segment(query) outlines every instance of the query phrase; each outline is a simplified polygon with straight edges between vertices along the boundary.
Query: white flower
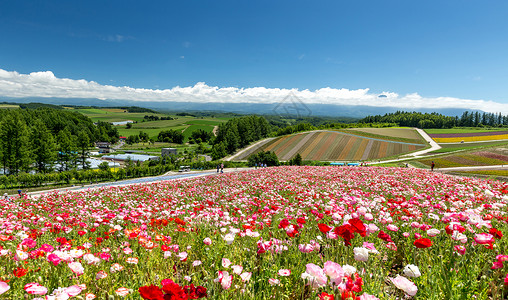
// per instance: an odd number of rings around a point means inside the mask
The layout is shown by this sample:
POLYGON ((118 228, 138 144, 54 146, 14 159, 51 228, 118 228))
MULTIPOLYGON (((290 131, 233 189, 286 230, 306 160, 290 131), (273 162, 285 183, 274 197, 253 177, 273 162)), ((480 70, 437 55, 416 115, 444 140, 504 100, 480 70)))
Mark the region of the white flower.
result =
POLYGON ((406 265, 404 269, 403 268, 404 275, 408 277, 412 277, 416 278, 421 276, 421 274, 418 267, 416 265, 408 264, 410 265, 406 265))
POLYGON ((356 271, 356 268, 353 266, 349 265, 345 264, 347 265, 342 266, 343 272, 344 270, 345 275, 349 276, 353 275, 356 271))
POLYGON ((427 235, 431 237, 433 237, 439 234, 440 232, 440 230, 433 228, 428 230, 427 231, 427 235))
POLYGON ((228 233, 230 234, 226 234, 223 238, 226 242, 229 245, 233 243, 235 237, 234 234, 228 233))
POLYGON ((369 254, 369 250, 363 247, 355 247, 354 250, 354 259, 357 261, 361 261, 366 262, 368 259, 369 254))

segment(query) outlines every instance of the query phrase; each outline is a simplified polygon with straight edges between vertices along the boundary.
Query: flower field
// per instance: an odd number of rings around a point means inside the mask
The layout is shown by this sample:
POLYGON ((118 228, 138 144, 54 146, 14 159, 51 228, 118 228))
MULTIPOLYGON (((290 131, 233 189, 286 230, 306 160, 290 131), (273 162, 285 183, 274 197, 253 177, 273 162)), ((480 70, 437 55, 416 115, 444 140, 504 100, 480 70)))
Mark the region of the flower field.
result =
POLYGON ((477 142, 497 140, 504 140, 508 139, 508 131, 491 131, 483 132, 479 131, 477 132, 451 133, 445 133, 429 134, 429 136, 433 138, 437 143, 448 143, 471 142, 477 142))
POLYGON ((0 299, 11 299, 227 299, 504 299, 508 294, 508 248, 506 244, 508 187, 499 182, 456 177, 415 169, 368 167, 278 167, 181 180, 42 196, 38 199, 19 199, 1 200, 0 225, 0 299))

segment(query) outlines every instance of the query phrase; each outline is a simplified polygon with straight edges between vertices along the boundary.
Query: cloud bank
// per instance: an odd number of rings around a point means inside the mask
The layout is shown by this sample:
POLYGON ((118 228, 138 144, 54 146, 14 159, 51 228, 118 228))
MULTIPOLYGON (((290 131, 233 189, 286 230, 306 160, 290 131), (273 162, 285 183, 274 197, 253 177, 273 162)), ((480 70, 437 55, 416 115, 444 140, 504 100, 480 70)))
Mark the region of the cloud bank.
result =
POLYGON ((342 88, 338 89, 328 87, 315 90, 308 90, 269 88, 261 87, 245 88, 209 86, 203 82, 198 82, 194 86, 184 87, 176 87, 169 89, 147 89, 122 86, 102 85, 96 82, 82 79, 78 80, 56 77, 51 71, 35 72, 28 74, 20 74, 14 71, 8 71, 0 69, 0 96, 17 98, 24 97, 88 98, 119 100, 166 102, 187 102, 204 103, 208 102, 227 103, 278 103, 291 93, 305 103, 311 104, 362 105, 378 107, 395 107, 406 110, 420 108, 453 108, 476 109, 491 112, 501 112, 508 115, 508 104, 482 100, 474 100, 449 97, 422 97, 416 93, 401 95, 393 92, 371 93, 368 88, 352 90, 342 88))

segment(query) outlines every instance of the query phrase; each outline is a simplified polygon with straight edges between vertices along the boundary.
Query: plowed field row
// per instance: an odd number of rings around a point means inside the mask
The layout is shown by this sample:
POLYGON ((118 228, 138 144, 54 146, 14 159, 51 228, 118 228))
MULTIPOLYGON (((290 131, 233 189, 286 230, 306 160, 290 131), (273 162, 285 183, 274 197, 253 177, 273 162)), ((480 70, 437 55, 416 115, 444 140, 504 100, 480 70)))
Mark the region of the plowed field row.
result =
POLYGON ((339 161, 373 160, 417 150, 424 147, 412 144, 383 141, 345 134, 338 132, 310 132, 277 138, 253 150, 239 156, 238 159, 243 160, 247 159, 249 155, 262 151, 274 151, 280 160, 285 161, 289 160, 299 153, 304 160, 339 161))

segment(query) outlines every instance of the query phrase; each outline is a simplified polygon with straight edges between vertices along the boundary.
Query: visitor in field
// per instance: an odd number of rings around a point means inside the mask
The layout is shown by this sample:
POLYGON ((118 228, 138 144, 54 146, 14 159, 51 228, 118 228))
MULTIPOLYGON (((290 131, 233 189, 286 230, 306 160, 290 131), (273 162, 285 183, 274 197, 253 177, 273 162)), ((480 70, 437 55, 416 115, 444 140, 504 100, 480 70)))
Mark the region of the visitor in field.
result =
POLYGON ((220 168, 220 173, 222 174, 223 173, 224 165, 225 164, 221 163, 220 168))
POLYGON ((431 163, 431 171, 433 171, 435 166, 435 162, 433 160, 431 163))
POLYGON ((9 200, 9 197, 7 193, 4 193, 3 198, 5 200, 9 200))
POLYGON ((219 173, 220 168, 220 164, 217 164, 217 173, 219 173))

